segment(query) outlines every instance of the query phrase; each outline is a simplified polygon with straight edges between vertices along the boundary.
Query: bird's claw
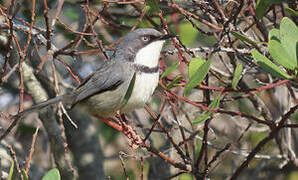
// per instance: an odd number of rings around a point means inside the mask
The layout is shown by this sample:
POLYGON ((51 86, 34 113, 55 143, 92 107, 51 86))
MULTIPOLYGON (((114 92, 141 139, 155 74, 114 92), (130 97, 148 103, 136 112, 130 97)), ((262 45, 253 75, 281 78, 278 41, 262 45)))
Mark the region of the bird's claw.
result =
POLYGON ((130 147, 134 150, 138 148, 139 146, 143 144, 143 139, 137 134, 136 133, 132 128, 132 127, 128 125, 123 123, 122 125, 123 131, 122 131, 125 136, 129 139, 130 143, 130 147))

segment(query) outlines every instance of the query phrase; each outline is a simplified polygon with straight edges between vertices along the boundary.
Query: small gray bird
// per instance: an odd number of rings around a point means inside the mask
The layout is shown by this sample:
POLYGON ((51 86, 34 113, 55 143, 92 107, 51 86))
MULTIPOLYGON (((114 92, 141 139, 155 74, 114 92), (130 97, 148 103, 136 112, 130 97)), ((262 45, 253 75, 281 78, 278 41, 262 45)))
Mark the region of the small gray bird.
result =
POLYGON ((75 106, 78 106, 90 115, 98 115, 104 118, 112 116, 119 110, 123 113, 130 112, 137 108, 143 107, 153 93, 158 84, 159 74, 158 62, 161 50, 166 39, 176 36, 168 34, 164 35, 152 28, 140 28, 127 34, 120 43, 116 46, 115 51, 110 60, 104 62, 104 64, 98 69, 87 77, 75 90, 68 94, 54 98, 31 107, 23 112, 23 114, 62 101, 65 106, 71 108, 75 106))

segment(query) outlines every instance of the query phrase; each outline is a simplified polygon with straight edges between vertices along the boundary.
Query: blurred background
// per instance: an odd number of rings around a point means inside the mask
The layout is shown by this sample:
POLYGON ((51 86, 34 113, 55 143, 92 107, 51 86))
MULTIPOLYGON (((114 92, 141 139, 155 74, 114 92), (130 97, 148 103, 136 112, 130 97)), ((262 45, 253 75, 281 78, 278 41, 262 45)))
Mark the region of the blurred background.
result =
POLYGON ((297 106, 297 57, 293 56, 290 62, 284 63, 284 51, 297 55, 297 49, 292 50, 292 44, 298 43, 297 12, 297 1, 272 1, 261 0, 218 1, 158 0, 137 1, 97 0, 81 1, 75 0, 57 1, 7 0, 0 3, 0 136, 15 122, 14 128, 0 142, 0 175, 2 179, 40 179, 44 178, 65 179, 183 179, 298 179, 298 161, 296 155, 298 151, 297 136, 298 119, 297 106), (162 32, 175 34, 179 36, 167 41, 160 58, 160 83, 146 107, 125 115, 129 125, 146 141, 147 146, 132 149, 126 136, 94 118, 86 115, 76 108, 68 112, 70 120, 60 104, 27 115, 17 121, 12 121, 11 116, 35 104, 68 92, 80 84, 83 79, 100 67, 103 61, 107 61, 124 35, 139 27, 152 27, 162 32), (275 36, 282 45, 269 47, 275 36), (273 52, 281 52, 279 58, 273 52))

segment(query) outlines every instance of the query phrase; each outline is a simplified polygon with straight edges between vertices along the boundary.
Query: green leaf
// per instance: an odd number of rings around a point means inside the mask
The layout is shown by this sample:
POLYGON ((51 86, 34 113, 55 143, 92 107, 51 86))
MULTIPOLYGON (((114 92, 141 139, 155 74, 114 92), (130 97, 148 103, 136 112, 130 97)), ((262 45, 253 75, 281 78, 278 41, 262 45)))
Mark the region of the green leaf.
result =
POLYGON ((238 64, 235 69, 234 74, 232 81, 232 85, 233 89, 236 89, 238 83, 241 77, 241 73, 243 68, 242 64, 238 64))
POLYGON ((194 179, 192 175, 187 173, 182 173, 184 174, 179 175, 179 180, 193 180, 194 179))
POLYGON ((10 160, 11 164, 8 176, 8 178, 6 179, 11 180, 12 180, 14 168, 14 162, 11 158, 10 160))
POLYGON ((181 40, 184 45, 189 46, 193 44, 195 41, 196 43, 196 39, 199 34, 199 33, 190 23, 186 22, 185 22, 180 25, 180 34, 179 36, 181 40))
POLYGON ((271 40, 275 40, 279 42, 280 42, 280 31, 277 29, 271 29, 269 32, 269 39, 268 37, 269 41, 271 40))
POLYGON ((197 58, 194 58, 190 61, 188 70, 188 74, 191 79, 192 77, 197 71, 201 66, 202 65, 203 65, 205 61, 201 58, 195 57, 197 58))
POLYGON ((264 15, 266 12, 268 8, 271 4, 271 0, 258 0, 256 6, 256 15, 257 19, 261 19, 264 15))
POLYGON ((26 171, 25 171, 23 168, 22 173, 24 180, 29 180, 29 177, 26 171))
POLYGON ((251 53, 253 57, 256 61, 257 63, 260 67, 262 69, 273 76, 276 77, 283 79, 291 79, 291 76, 290 76, 284 71, 277 66, 264 56, 257 51, 255 50, 254 49, 251 53))
POLYGON ((268 46, 270 54, 276 62, 284 67, 293 71, 294 71, 297 66, 297 63, 296 59, 292 59, 282 45, 278 41, 274 40, 270 40, 268 46))
POLYGON ((256 15, 257 19, 261 19, 265 14, 267 10, 271 5, 276 4, 281 4, 283 2, 287 2, 287 0, 258 0, 256 6, 256 15))
POLYGON ((151 7, 147 5, 146 6, 145 8, 146 12, 147 12, 151 10, 151 7))
POLYGON ((170 74, 172 72, 177 69, 180 63, 180 61, 177 61, 177 62, 172 65, 172 66, 168 68, 162 73, 161 78, 163 78, 170 74))
POLYGON ((155 1, 157 0, 146 0, 146 5, 147 3, 150 7, 150 8, 153 12, 151 13, 156 13, 156 15, 159 11, 159 7, 157 2, 155 1))
POLYGON ((183 78, 182 76, 178 76, 175 80, 173 80, 170 84, 166 86, 168 90, 169 89, 170 89, 177 86, 177 83, 181 81, 183 78))
POLYGON ((287 180, 297 180, 298 178, 298 170, 296 170, 289 172, 289 173, 286 177, 287 180))
MULTIPOLYGON (((202 147, 202 141, 203 140, 198 139, 197 140, 196 147, 198 147, 194 149, 196 149, 195 152, 195 158, 196 160, 199 155, 201 151, 202 147)), ((204 135, 204 131, 200 131, 203 133, 200 133, 204 135)), ((200 136, 199 134, 199 136, 203 138, 201 139, 203 139, 204 136, 200 136)))
POLYGON ((298 16, 298 12, 290 8, 287 7, 283 9, 292 16, 296 16, 297 17, 298 16))
POLYGON ((134 73, 134 74, 128 88, 123 100, 122 100, 121 104, 121 108, 123 108, 127 103, 129 99, 130 98, 133 91, 136 78, 136 73, 134 73))
POLYGON ((235 36, 236 38, 240 40, 248 43, 251 44, 255 45, 259 43, 257 42, 256 42, 241 34, 235 31, 231 31, 231 34, 235 36))
POLYGON ((291 58, 292 59, 294 60, 296 65, 297 65, 297 57, 298 39, 298 29, 294 22, 293 22, 288 18, 286 17, 281 20, 280 29, 281 44, 288 53, 291 58))
POLYGON ((59 180, 61 179, 59 170, 56 168, 54 168, 52 169, 45 174, 45 176, 43 176, 42 180, 59 180))
MULTIPOLYGON (((193 124, 197 124, 203 122, 212 116, 215 113, 212 111, 204 111, 193 123, 193 124)), ((208 106, 208 108, 213 109, 215 109, 219 107, 220 101, 220 95, 216 97, 208 106)))
MULTIPOLYGON (((193 88, 199 85, 203 80, 206 76, 209 70, 211 62, 211 60, 207 60, 206 62, 197 69, 194 75, 190 76, 190 79, 187 84, 184 91, 185 96, 187 96, 193 88)), ((191 68, 191 69, 196 67, 188 67, 191 68)), ((188 65, 191 66, 191 64, 188 65)))

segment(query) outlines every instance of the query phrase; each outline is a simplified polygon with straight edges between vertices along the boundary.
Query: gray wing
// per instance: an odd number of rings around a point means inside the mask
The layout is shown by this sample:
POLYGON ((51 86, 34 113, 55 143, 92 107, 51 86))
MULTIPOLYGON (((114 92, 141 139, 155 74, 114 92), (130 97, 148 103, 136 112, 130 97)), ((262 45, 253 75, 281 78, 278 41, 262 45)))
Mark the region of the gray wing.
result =
POLYGON ((119 86, 126 80, 125 77, 125 70, 119 62, 113 61, 109 61, 86 78, 81 84, 75 91, 76 97, 72 102, 72 107, 74 106, 81 101, 82 101, 94 95, 107 91, 111 91, 115 89, 119 86))

